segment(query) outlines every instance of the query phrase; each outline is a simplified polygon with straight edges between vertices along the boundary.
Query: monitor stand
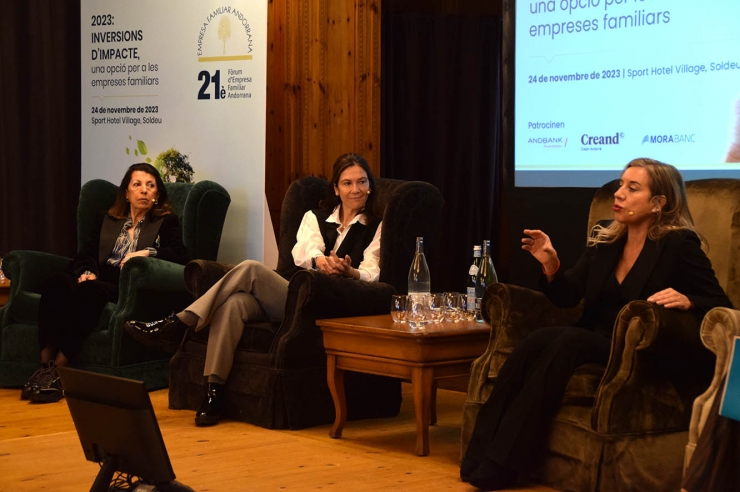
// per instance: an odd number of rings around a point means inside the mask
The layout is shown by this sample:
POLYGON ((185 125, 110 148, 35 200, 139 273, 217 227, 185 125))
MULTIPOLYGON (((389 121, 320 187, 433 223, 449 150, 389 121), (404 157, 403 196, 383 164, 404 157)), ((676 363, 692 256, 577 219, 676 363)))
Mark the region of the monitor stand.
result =
MULTIPOLYGON (((108 455, 105 460, 89 492, 108 492, 115 489, 111 489, 111 483, 113 476, 117 470, 119 460, 118 456, 108 455)), ((154 492, 195 492, 194 489, 175 480, 165 484, 159 484, 153 489, 146 488, 154 492)), ((138 488, 133 490, 138 490, 138 488)))
POLYGON ((89 492, 109 492, 110 486, 113 476, 117 469, 119 460, 118 456, 108 455, 105 459, 101 468, 89 492))

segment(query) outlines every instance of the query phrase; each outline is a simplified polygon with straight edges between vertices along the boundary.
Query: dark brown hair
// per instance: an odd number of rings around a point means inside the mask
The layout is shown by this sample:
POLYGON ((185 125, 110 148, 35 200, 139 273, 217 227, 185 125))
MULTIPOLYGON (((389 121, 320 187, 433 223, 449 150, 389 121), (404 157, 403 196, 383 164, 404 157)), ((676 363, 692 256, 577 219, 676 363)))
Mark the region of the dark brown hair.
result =
POLYGON ((333 173, 327 195, 319 204, 322 209, 329 212, 333 211, 336 206, 340 204, 340 199, 335 194, 334 187, 338 185, 341 174, 346 169, 353 166, 359 166, 366 172, 368 180, 370 193, 367 198, 365 205, 361 213, 365 215, 367 223, 371 224, 378 220, 374 207, 375 200, 374 199, 376 190, 374 177, 367 162, 361 155, 353 153, 347 153, 338 157, 333 166, 333 173))
POLYGON ((173 213, 169 204, 168 194, 160 175, 152 165, 147 163, 138 163, 130 166, 125 174, 117 191, 115 202, 108 211, 109 215, 117 219, 121 219, 126 218, 129 214, 130 210, 128 202, 126 198, 126 193, 134 171, 142 171, 154 177, 156 183, 158 196, 157 201, 147 215, 157 217, 167 215, 173 213))

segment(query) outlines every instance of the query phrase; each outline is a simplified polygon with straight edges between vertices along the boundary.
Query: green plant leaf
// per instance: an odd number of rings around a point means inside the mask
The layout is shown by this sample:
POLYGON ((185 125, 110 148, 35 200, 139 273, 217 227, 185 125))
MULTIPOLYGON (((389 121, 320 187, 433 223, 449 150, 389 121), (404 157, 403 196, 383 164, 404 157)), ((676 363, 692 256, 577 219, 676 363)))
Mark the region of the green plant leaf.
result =
POLYGON ((130 150, 127 146, 126 150, 126 154, 129 155, 130 155, 130 150))
POLYGON ((147 163, 151 163, 151 158, 147 157, 145 160, 147 163))
POLYGON ((141 155, 146 155, 147 153, 147 148, 146 144, 142 141, 141 140, 137 140, 137 145, 139 153, 143 154, 141 155))
POLYGON ((136 156, 138 156, 139 155, 138 150, 134 150, 135 157, 136 156))

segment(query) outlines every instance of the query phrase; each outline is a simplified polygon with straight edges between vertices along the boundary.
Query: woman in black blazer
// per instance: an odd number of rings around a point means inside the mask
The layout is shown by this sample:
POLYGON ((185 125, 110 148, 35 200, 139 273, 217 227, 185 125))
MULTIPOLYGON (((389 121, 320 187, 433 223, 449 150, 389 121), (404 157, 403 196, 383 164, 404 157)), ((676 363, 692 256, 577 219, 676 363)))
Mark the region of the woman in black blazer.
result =
POLYGON ((21 398, 41 403, 58 401, 63 395, 56 367, 65 365, 75 356, 88 334, 94 330, 107 303, 117 302, 120 271, 129 259, 136 256, 152 256, 184 265, 188 258, 177 216, 171 210, 166 190, 159 174, 151 164, 142 163, 130 166, 120 184, 114 204, 108 211, 100 216, 96 234, 74 257, 67 272, 52 275, 42 287, 39 305, 39 338, 41 350, 41 366, 29 379, 22 389, 21 398))
POLYGON ((482 489, 495 490, 514 486, 518 475, 528 472, 547 433, 551 419, 557 411, 568 381, 577 367, 587 363, 607 364, 610 352, 612 331, 618 313, 630 301, 642 299, 695 318, 697 330, 704 314, 713 307, 732 305, 715 277, 709 260, 703 252, 688 208, 684 183, 677 168, 649 159, 637 159, 630 162, 623 172, 615 197, 613 222, 596 227, 584 253, 574 267, 563 273, 556 251, 545 232, 527 229, 521 245, 542 264, 541 288, 550 301, 561 307, 573 307, 584 299, 584 312, 576 326, 542 328, 534 331, 517 346, 501 368, 490 397, 479 412, 471 440, 461 467, 461 478, 482 489))

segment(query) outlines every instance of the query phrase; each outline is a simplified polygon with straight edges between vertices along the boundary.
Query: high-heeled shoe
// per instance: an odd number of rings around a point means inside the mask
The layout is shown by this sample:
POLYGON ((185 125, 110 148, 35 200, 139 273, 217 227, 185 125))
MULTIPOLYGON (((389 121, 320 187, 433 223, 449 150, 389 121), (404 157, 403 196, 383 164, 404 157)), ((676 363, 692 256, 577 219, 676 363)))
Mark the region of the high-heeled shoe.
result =
POLYGON ((124 322, 124 327, 128 333, 132 335, 136 340, 145 345, 156 346, 165 351, 172 354, 176 352, 183 337, 189 327, 173 313, 163 319, 155 321, 137 321, 133 320, 124 322))
POLYGON ((222 384, 207 382, 207 391, 204 400, 196 414, 195 419, 196 426, 209 426, 217 424, 220 419, 223 403, 223 399, 224 385, 222 384))

